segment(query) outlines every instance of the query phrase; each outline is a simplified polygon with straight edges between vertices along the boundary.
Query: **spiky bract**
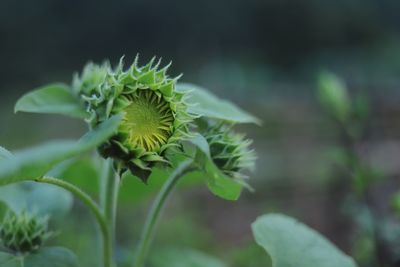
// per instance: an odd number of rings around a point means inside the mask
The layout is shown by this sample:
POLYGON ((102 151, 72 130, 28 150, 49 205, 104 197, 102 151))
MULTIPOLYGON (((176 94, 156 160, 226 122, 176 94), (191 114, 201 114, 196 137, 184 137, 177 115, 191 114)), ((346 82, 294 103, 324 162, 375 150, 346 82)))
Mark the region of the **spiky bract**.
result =
POLYGON ((254 164, 256 157, 254 151, 249 148, 253 140, 246 139, 245 136, 234 132, 231 125, 227 125, 223 123, 219 123, 208 127, 204 135, 209 144, 211 157, 216 165, 228 176, 236 179, 242 179, 246 177, 242 172, 245 169, 251 170, 254 168, 254 164))
POLYGON ((163 68, 159 69, 160 61, 155 64, 155 57, 143 67, 138 67, 138 56, 127 70, 123 69, 122 59, 116 69, 111 69, 107 63, 100 66, 89 64, 85 69, 81 77, 76 79, 74 83, 75 92, 79 95, 87 105, 87 109, 90 114, 89 123, 93 127, 115 114, 123 113, 124 115, 118 131, 100 150, 103 156, 113 158, 116 168, 120 171, 131 170, 134 175, 145 174, 142 178, 146 179, 148 172, 156 162, 168 163, 165 153, 166 149, 180 146, 181 139, 189 134, 188 123, 192 120, 192 116, 186 112, 187 107, 184 100, 185 96, 184 92, 179 92, 175 90, 176 83, 179 77, 169 78, 167 71, 170 64, 163 68))
POLYGON ((19 214, 16 214, 12 212, 8 212, 4 218, 3 222, 0 226, 0 241, 3 246, 13 252, 18 253, 24 253, 35 252, 41 247, 44 242, 51 234, 48 230, 48 221, 47 217, 38 218, 37 216, 28 213, 24 211, 19 214))

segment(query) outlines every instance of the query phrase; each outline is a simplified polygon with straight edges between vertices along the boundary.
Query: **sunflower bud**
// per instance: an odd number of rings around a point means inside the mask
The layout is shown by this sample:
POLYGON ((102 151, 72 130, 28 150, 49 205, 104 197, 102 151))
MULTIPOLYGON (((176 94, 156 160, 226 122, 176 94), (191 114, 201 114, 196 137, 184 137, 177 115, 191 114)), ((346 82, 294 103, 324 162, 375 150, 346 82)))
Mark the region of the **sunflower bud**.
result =
POLYGON ((75 94, 88 95, 93 95, 94 92, 100 90, 100 86, 104 83, 107 73, 109 66, 108 62, 106 62, 102 65, 97 65, 93 63, 88 63, 84 68, 80 77, 77 73, 73 76, 72 87, 75 94))
POLYGON ((41 218, 36 217, 35 215, 31 215, 24 211, 20 214, 16 214, 12 212, 8 212, 4 218, 3 222, 0 226, 0 243, 7 249, 13 252, 18 253, 25 253, 34 252, 38 250, 42 245, 47 238, 52 234, 48 232, 48 221, 47 217, 41 218))
POLYGON ((185 96, 183 92, 179 92, 175 90, 176 83, 179 77, 171 78, 166 74, 170 65, 159 69, 160 61, 154 65, 155 57, 145 66, 138 67, 138 56, 128 69, 124 71, 122 59, 116 69, 111 69, 107 63, 100 67, 91 65, 86 67, 80 79, 75 80, 75 89, 85 103, 90 114, 89 124, 93 127, 114 115, 123 113, 123 118, 117 133, 100 148, 100 153, 105 157, 110 157, 114 159, 114 165, 121 174, 128 169, 134 174, 146 180, 153 165, 157 163, 169 163, 165 155, 166 150, 173 147, 180 147, 180 139, 188 134, 188 124, 193 118, 186 111, 185 96))
POLYGON ((204 135, 210 146, 210 153, 215 165, 227 175, 230 177, 241 179, 247 177, 240 172, 247 169, 249 170, 253 170, 256 157, 254 151, 249 148, 252 143, 252 140, 246 139, 245 136, 234 132, 230 126, 223 124, 216 124, 208 127, 204 135))

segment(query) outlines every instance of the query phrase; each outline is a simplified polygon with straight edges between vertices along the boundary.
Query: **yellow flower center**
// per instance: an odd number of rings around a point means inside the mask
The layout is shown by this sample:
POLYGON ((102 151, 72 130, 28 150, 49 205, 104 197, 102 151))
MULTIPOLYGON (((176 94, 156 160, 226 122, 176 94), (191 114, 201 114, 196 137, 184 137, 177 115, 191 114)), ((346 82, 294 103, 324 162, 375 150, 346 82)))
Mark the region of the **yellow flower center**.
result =
POLYGON ((124 123, 128 130, 128 142, 132 145, 141 147, 148 151, 158 151, 162 145, 166 144, 172 133, 172 129, 174 118, 173 114, 168 102, 163 97, 158 95, 150 89, 141 90, 139 89, 136 95, 130 97, 132 103, 127 107, 125 109, 126 114, 124 119, 124 123))

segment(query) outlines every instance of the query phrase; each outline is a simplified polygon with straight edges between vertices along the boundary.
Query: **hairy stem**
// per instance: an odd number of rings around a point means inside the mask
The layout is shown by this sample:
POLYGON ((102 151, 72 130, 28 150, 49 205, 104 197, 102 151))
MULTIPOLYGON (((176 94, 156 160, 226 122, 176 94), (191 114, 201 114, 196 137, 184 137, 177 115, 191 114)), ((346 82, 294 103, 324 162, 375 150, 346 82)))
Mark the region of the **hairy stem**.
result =
POLYGON ((102 185, 100 199, 106 221, 109 228, 110 233, 108 245, 108 249, 111 256, 111 261, 113 261, 113 252, 115 244, 115 225, 117 209, 117 205, 119 186, 119 178, 114 171, 112 165, 112 161, 109 159, 104 162, 103 174, 102 176, 101 187, 102 185))
POLYGON ((104 267, 111 267, 111 251, 109 250, 111 239, 110 230, 108 227, 107 222, 100 209, 96 202, 93 201, 89 195, 88 195, 79 188, 74 185, 62 180, 50 177, 41 177, 34 180, 34 181, 42 183, 52 184, 60 187, 70 192, 80 199, 93 213, 99 225, 102 236, 103 242, 104 242, 102 254, 103 254, 104 267))
POLYGON ((141 239, 136 252, 136 256, 134 260, 134 267, 141 267, 143 266, 154 234, 154 230, 162 210, 166 203, 168 197, 181 177, 182 177, 189 172, 193 171, 195 168, 191 159, 182 163, 175 170, 170 176, 161 189, 157 196, 147 217, 141 239))

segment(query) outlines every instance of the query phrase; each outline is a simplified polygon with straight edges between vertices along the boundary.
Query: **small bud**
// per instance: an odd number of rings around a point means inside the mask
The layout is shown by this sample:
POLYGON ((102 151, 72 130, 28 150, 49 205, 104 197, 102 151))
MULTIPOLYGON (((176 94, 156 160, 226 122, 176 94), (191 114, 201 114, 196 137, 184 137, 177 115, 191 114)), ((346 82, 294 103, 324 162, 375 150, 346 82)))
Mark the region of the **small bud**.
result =
POLYGON ((13 252, 18 253, 24 253, 35 252, 43 245, 44 241, 50 237, 51 233, 48 232, 48 218, 46 217, 39 218, 34 215, 31 215, 24 211, 19 214, 14 213, 9 211, 5 216, 0 226, 0 243, 7 249, 13 252))
POLYGON ((319 78, 319 98, 321 103, 326 110, 331 113, 331 115, 339 120, 339 121, 344 122, 348 120, 350 116, 351 108, 351 101, 346 87, 343 81, 338 78, 338 77, 331 73, 322 73, 319 78))
POLYGON ((215 164, 227 175, 233 178, 246 178, 241 172, 246 169, 250 170, 254 169, 256 157, 254 151, 249 148, 253 141, 245 138, 245 136, 234 132, 231 127, 223 124, 218 124, 209 127, 204 135, 209 144, 211 156, 215 164))
POLYGON ((110 64, 107 62, 101 65, 97 65, 93 63, 88 63, 84 68, 80 78, 77 73, 73 76, 72 86, 74 93, 82 93, 89 94, 94 91, 99 90, 100 86, 104 83, 109 65, 110 64))

